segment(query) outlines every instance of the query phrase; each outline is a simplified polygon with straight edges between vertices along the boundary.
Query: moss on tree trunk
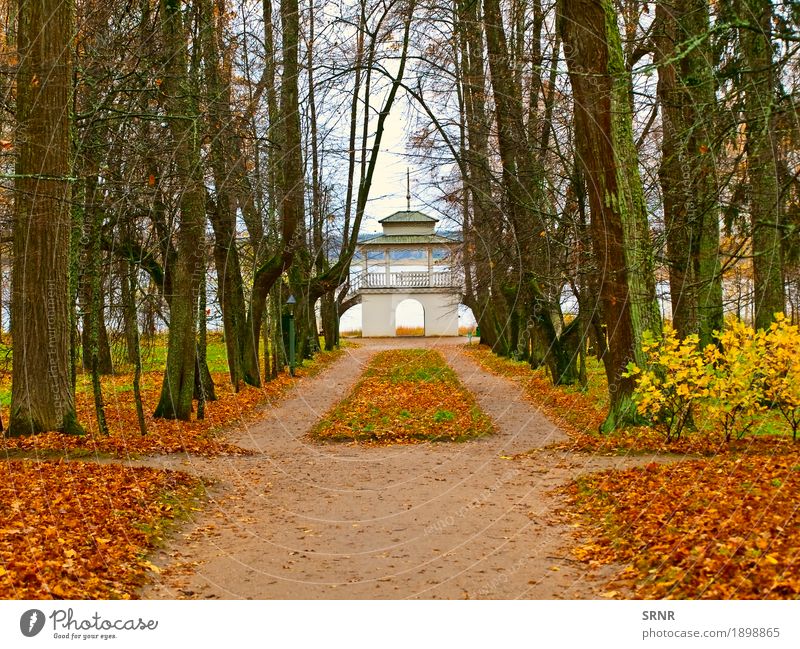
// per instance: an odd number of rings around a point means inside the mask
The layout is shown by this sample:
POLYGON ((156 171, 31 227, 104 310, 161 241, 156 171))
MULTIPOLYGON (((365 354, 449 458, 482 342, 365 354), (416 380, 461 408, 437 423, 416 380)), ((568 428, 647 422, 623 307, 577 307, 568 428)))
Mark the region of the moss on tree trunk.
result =
POLYGON ((561 3, 561 24, 573 95, 576 148, 584 169, 591 214, 591 230, 608 347, 604 360, 610 395, 609 414, 601 429, 606 431, 638 421, 632 395, 634 382, 623 376, 630 362, 643 367, 645 360, 640 343, 643 330, 660 331, 660 316, 655 298, 652 249, 632 130, 632 118, 629 97, 629 75, 625 68, 615 9, 611 0, 568 0, 561 3))

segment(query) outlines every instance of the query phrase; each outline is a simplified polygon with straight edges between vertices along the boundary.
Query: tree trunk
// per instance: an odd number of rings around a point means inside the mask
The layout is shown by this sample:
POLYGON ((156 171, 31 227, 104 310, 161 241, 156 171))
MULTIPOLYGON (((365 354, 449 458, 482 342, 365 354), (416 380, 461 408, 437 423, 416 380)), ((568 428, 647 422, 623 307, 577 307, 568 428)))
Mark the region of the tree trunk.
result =
POLYGON ((99 293, 97 300, 94 296, 91 279, 86 276, 88 264, 84 268, 84 276, 80 281, 83 286, 81 301, 83 315, 82 319, 81 340, 82 363, 85 369, 89 370, 92 364, 90 355, 91 341, 91 333, 92 323, 95 318, 92 309, 97 308, 97 363, 98 372, 102 375, 113 374, 113 364, 107 327, 105 323, 102 288, 98 283, 97 289, 99 293))
POLYGON ((126 334, 129 360, 134 366, 133 385, 134 398, 139 429, 142 436, 146 435, 147 431, 141 392, 141 379, 142 367, 136 303, 137 279, 136 281, 137 267, 133 264, 124 263, 120 268, 120 277, 123 288, 122 293, 122 304, 126 326, 126 334))
POLYGON ((236 237, 237 208, 242 207, 243 213, 247 209, 237 197, 241 182, 237 182, 241 167, 239 160, 243 155, 236 145, 234 134, 237 127, 231 109, 231 78, 230 61, 221 54, 221 28, 218 21, 226 19, 227 11, 225 3, 220 0, 201 0, 202 36, 205 80, 210 127, 210 158, 214 181, 215 201, 209 213, 214 233, 214 257, 218 280, 218 295, 222 311, 230 377, 234 390, 238 391, 241 382, 260 387, 258 355, 258 331, 255 340, 248 324, 243 280, 236 237))
POLYGON ((321 297, 321 322, 325 346, 325 350, 329 351, 339 346, 339 319, 338 306, 335 294, 331 291, 321 297))
POLYGON ((102 224, 102 215, 96 204, 98 191, 97 177, 93 172, 86 182, 86 204, 85 217, 88 221, 87 235, 89 245, 85 280, 89 289, 90 298, 87 305, 89 309, 88 326, 88 354, 95 408, 99 432, 104 435, 108 435, 109 431, 106 419, 100 377, 100 331, 102 319, 101 264, 102 254, 100 244, 102 224))
POLYGON ((197 414, 197 419, 205 419, 206 387, 203 369, 207 369, 207 337, 206 314, 206 283, 205 274, 201 279, 201 285, 199 290, 198 321, 199 334, 198 339, 197 362, 195 378, 195 385, 196 397, 198 401, 197 414))
POLYGON ((778 184, 778 155, 774 120, 776 84, 772 50, 772 32, 773 10, 771 0, 738 0, 737 5, 740 20, 747 24, 740 31, 740 40, 745 66, 742 76, 745 99, 747 173, 750 192, 749 197, 753 263, 754 295, 754 327, 767 329, 773 321, 775 313, 784 313, 785 305, 780 238, 780 192, 778 184))
POLYGON ((61 0, 43 0, 32 2, 20 0, 18 10, 17 143, 18 154, 16 174, 13 241, 12 296, 12 337, 13 343, 11 412, 8 435, 22 435, 55 430, 78 434, 84 431, 77 421, 70 371, 69 259, 71 223, 69 100, 72 77, 73 23, 72 3, 61 0))
POLYGON ((195 89, 190 81, 187 68, 188 59, 186 37, 180 3, 175 0, 160 0, 161 28, 165 51, 163 80, 161 84, 170 132, 175 149, 174 157, 177 179, 181 187, 177 244, 177 257, 174 269, 172 292, 167 298, 170 308, 170 320, 167 359, 160 399, 153 416, 189 421, 191 415, 196 361, 196 313, 200 274, 205 272, 203 261, 203 247, 205 219, 205 197, 200 156, 200 142, 197 122, 199 118, 195 100, 195 89))
POLYGON ((471 228, 465 231, 465 244, 469 249, 469 256, 474 266, 472 277, 472 294, 465 295, 465 301, 475 314, 481 333, 481 342, 488 345, 496 352, 507 355, 510 350, 507 334, 508 310, 501 287, 504 273, 499 270, 508 266, 505 257, 508 241, 503 229, 503 217, 492 194, 491 165, 489 161, 489 118, 486 106, 485 46, 481 30, 479 3, 462 0, 456 6, 456 22, 461 58, 461 81, 464 104, 467 147, 464 158, 464 174, 470 193, 472 209, 471 228))
POLYGON ((635 422, 638 418, 632 396, 635 380, 623 376, 630 362, 644 368, 645 360, 640 343, 644 330, 660 331, 660 317, 655 297, 652 251, 644 199, 632 131, 632 119, 629 98, 629 76, 625 68, 614 6, 611 0, 562 0, 560 21, 572 87, 576 148, 584 168, 591 213, 591 229, 598 272, 598 282, 607 332, 608 348, 605 361, 610 397, 609 415, 602 427, 604 431, 635 422))
POLYGON ((676 0, 668 9, 662 4, 657 4, 654 37, 659 74, 658 96, 662 117, 662 159, 659 175, 663 199, 673 324, 680 337, 698 333, 702 348, 713 342, 713 331, 723 327, 721 271, 719 260, 719 233, 718 190, 715 171, 715 133, 716 99, 707 36, 709 29, 708 4, 701 0, 676 0))

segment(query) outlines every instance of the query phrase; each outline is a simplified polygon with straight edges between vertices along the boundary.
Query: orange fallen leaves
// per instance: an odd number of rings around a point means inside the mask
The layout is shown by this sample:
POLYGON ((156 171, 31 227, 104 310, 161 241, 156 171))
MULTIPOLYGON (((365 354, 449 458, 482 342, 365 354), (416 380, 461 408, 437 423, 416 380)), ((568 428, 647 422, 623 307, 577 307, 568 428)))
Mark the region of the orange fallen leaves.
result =
POLYGON ((463 351, 489 372, 512 380, 519 384, 530 401, 571 437, 569 441, 557 444, 551 448, 576 452, 608 454, 656 452, 701 455, 715 455, 722 452, 743 451, 750 453, 783 453, 791 450, 791 440, 784 436, 759 436, 728 442, 720 435, 688 435, 668 441, 663 434, 648 426, 631 427, 600 434, 599 429, 607 414, 606 384, 603 380, 584 392, 573 386, 554 386, 543 369, 532 370, 528 364, 496 355, 486 345, 468 345, 463 351))
POLYGON ((102 599, 131 598, 153 565, 142 558, 156 540, 166 521, 174 519, 181 513, 183 505, 198 491, 200 484, 196 479, 179 472, 78 462, 21 460, 0 462, 0 598, 7 599, 102 599))
POLYGON ((360 441, 380 444, 417 443, 427 441, 456 441, 488 434, 493 431, 493 424, 479 409, 472 396, 463 386, 437 350, 388 350, 375 355, 362 378, 348 397, 337 405, 324 417, 311 434, 316 439, 327 441, 360 441))
POLYGON ((800 454, 795 450, 782 456, 720 457, 661 465, 652 463, 643 468, 598 473, 581 479, 569 489, 572 502, 581 514, 589 539, 574 552, 583 561, 630 563, 622 577, 634 579, 637 598, 699 598, 738 599, 797 598, 800 594, 800 524, 796 494, 800 486, 800 454))
MULTIPOLYGON (((710 457, 667 464, 650 464, 644 468, 597 473, 577 480, 568 490, 572 506, 577 509, 583 543, 573 551, 576 557, 591 564, 616 562, 629 564, 619 577, 619 586, 631 585, 639 598, 800 598, 800 526, 796 496, 800 481, 800 448, 787 436, 761 435, 725 443, 722 436, 692 435, 667 443, 664 435, 648 427, 636 427, 601 435, 597 431, 606 414, 596 390, 584 394, 571 388, 553 386, 543 371, 532 371, 528 365, 494 355, 487 347, 471 346, 465 351, 487 370, 518 382, 530 400, 570 435, 571 441, 558 446, 566 450, 599 453, 662 452, 706 455, 710 457)), ((612 597, 622 596, 622 588, 614 588, 612 597)))
POLYGON ((579 439, 581 435, 597 431, 606 417, 606 409, 598 406, 595 400, 576 390, 552 385, 544 370, 532 370, 528 363, 516 361, 496 355, 485 345, 467 345, 463 351, 486 370, 494 374, 513 380, 519 384, 528 398, 550 419, 573 437, 579 439))
MULTIPOLYGON (((52 432, 21 438, 0 438, 0 449, 71 451, 112 454, 123 457, 131 455, 159 453, 189 453, 207 456, 225 454, 249 454, 246 450, 226 442, 219 433, 225 428, 246 423, 257 418, 259 407, 279 398, 296 383, 286 372, 259 388, 243 385, 238 393, 234 392, 226 373, 213 374, 218 399, 206 403, 204 420, 194 418, 188 422, 153 418, 152 414, 159 399, 163 372, 153 371, 142 375, 142 395, 148 432, 144 437, 139 433, 130 375, 124 374, 102 378, 110 434, 106 437, 97 432, 93 398, 90 390, 79 390, 76 399, 77 417, 87 430, 88 435, 79 437, 52 432)), ((300 378, 314 374, 340 356, 340 351, 320 353, 309 366, 297 368, 296 376, 300 378)))

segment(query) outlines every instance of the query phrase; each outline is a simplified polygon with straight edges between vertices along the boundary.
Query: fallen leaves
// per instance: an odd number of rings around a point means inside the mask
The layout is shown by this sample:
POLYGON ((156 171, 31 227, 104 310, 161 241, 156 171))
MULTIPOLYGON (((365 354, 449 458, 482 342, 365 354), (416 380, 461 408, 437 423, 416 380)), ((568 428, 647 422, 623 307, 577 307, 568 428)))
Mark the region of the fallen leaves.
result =
POLYGON ((0 469, 0 599, 112 599, 133 597, 137 587, 143 583, 146 572, 156 567, 143 556, 160 538, 166 524, 182 515, 186 504, 199 492, 200 484, 196 479, 180 472, 78 462, 3 461, 0 469))
POLYGON ((487 345, 468 345, 463 348, 464 352, 486 370, 492 373, 512 380, 519 384, 528 399, 538 407, 546 416, 574 438, 589 433, 596 433, 606 416, 604 399, 595 394, 590 395, 573 388, 553 385, 544 369, 532 370, 530 364, 495 355, 487 345))
POLYGON ((311 437, 325 441, 356 441, 380 444, 413 443, 428 441, 458 441, 491 433, 494 425, 480 410, 472 396, 461 383, 437 350, 406 349, 381 352, 374 356, 363 376, 350 395, 331 410, 312 431, 311 437))
MULTIPOLYGON (((80 437, 52 432, 32 436, 15 438, 0 437, 0 449, 113 454, 120 457, 143 454, 190 453, 205 456, 247 454, 251 452, 226 442, 219 433, 223 429, 257 419, 259 407, 278 399, 297 382, 285 373, 257 388, 243 385, 238 392, 234 392, 226 373, 213 374, 218 400, 205 403, 205 419, 193 419, 189 422, 152 418, 152 414, 159 399, 163 372, 153 371, 142 374, 142 397, 146 414, 148 434, 142 437, 139 433, 130 375, 122 374, 102 378, 106 407, 106 416, 110 433, 107 437, 97 432, 93 397, 90 389, 79 389, 76 396, 76 407, 79 420, 87 429, 88 435, 80 437)), ((298 378, 315 374, 341 355, 340 351, 318 353, 312 363, 295 371, 298 378)), ((81 379, 89 382, 88 376, 81 379)))
POLYGON ((551 420, 569 435, 569 441, 552 445, 552 449, 612 455, 634 453, 672 453, 711 456, 726 452, 777 453, 791 452, 791 439, 784 435, 753 436, 747 439, 726 441, 722 435, 707 434, 687 435, 667 441, 664 435, 651 427, 643 426, 620 429, 604 434, 598 432, 607 415, 607 387, 600 365, 592 362, 588 389, 582 390, 576 386, 554 386, 544 369, 532 370, 529 364, 498 356, 485 345, 467 345, 463 351, 486 370, 514 381, 521 387, 527 398, 551 420))
POLYGON ((665 465, 652 463, 643 468, 597 473, 579 480, 569 488, 570 499, 580 512, 585 541, 573 552, 580 561, 605 563, 616 562, 630 563, 621 578, 634 583, 635 595, 642 598, 782 599, 800 597, 800 525, 796 495, 800 486, 800 452, 778 456, 744 456, 694 460, 665 465))
POLYGON ((529 365, 494 355, 486 346, 469 346, 464 351, 485 369, 517 382, 531 401, 571 436, 569 441, 557 447, 563 450, 608 454, 647 452, 707 456, 665 464, 652 463, 643 468, 599 473, 582 477, 568 491, 583 541, 572 554, 591 565, 616 562, 629 565, 602 596, 611 598, 622 597, 631 589, 640 598, 800 598, 800 525, 798 521, 796 495, 800 482, 800 448, 786 435, 759 435, 726 443, 722 435, 688 435, 667 443, 664 435, 648 427, 634 427, 602 435, 597 432, 606 415, 605 382, 590 373, 588 391, 552 385, 544 370, 531 371, 529 365))

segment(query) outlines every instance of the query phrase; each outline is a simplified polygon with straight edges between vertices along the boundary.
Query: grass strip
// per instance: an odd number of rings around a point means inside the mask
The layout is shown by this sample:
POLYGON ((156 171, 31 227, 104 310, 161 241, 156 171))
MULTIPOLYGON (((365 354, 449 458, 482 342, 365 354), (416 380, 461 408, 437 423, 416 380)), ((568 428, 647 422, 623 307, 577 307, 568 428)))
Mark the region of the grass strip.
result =
POLYGON ((415 443, 430 441, 463 441, 489 434, 494 430, 492 422, 479 408, 470 392, 466 389, 438 351, 425 349, 407 349, 380 352, 373 357, 362 377, 349 396, 327 413, 310 434, 315 440, 341 442, 352 441, 382 444, 415 443))

